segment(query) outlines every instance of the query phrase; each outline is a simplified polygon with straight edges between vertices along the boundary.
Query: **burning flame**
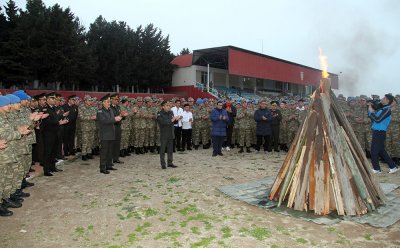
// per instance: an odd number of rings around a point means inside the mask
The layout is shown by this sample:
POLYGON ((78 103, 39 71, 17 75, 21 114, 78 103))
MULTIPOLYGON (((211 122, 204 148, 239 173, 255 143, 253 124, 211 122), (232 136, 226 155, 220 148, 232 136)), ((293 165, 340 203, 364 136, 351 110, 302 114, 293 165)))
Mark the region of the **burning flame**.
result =
POLYGON ((319 58, 322 69, 322 76, 323 78, 327 78, 329 77, 329 73, 327 71, 328 67, 327 56, 324 55, 322 50, 323 49, 319 48, 319 58))

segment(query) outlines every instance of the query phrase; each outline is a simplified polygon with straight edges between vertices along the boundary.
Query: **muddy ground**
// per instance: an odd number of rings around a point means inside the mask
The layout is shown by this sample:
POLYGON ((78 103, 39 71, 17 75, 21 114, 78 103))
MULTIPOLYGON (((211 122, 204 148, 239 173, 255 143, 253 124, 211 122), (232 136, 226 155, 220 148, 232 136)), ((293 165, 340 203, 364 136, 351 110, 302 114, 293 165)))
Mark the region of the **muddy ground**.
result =
MULTIPOLYGON (((174 154, 174 162, 180 168, 163 170, 159 167, 159 158, 157 154, 136 155, 124 158, 125 164, 116 166, 118 170, 108 175, 100 174, 98 168, 99 161, 98 157, 88 163, 77 159, 63 165, 64 172, 59 172, 53 177, 37 177, 31 180, 37 185, 26 190, 32 195, 24 201, 23 208, 15 209, 12 217, 0 218, 0 247, 111 247, 289 247, 400 247, 400 222, 388 228, 378 228, 346 221, 331 226, 319 225, 259 208, 227 197, 218 190, 219 186, 255 180, 276 174, 286 154, 282 153, 266 154, 238 154, 236 149, 225 153, 224 157, 211 157, 211 150, 201 150, 174 154)), ((379 175, 379 181, 400 184, 400 174, 385 174, 379 175)), ((387 165, 381 166, 387 171, 387 165)))

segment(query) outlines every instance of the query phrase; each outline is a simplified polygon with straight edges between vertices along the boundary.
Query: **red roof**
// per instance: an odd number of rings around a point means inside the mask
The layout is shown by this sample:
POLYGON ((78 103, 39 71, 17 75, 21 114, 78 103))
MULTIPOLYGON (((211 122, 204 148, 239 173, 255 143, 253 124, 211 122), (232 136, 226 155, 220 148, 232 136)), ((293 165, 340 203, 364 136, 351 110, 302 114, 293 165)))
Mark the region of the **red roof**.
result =
POLYGON ((171 62, 171 64, 177 65, 179 67, 188 67, 192 65, 192 62, 193 54, 187 54, 185 55, 181 55, 174 58, 171 62))

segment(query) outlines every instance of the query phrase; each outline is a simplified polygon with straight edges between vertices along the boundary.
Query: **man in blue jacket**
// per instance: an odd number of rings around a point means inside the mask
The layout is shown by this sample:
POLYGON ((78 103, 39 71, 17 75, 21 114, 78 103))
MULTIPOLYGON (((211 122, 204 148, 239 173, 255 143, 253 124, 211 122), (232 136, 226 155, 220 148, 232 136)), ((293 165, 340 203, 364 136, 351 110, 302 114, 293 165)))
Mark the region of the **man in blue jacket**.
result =
POLYGON ((213 152, 212 156, 216 156, 218 155, 222 156, 222 147, 226 133, 227 125, 229 121, 228 112, 224 109, 223 108, 223 103, 220 99, 217 104, 217 106, 210 114, 210 118, 212 122, 212 133, 213 152))
POLYGON ((373 109, 372 104, 369 104, 368 113, 369 118, 372 120, 372 124, 371 128, 373 133, 372 132, 371 153, 371 160, 373 167, 373 172, 376 174, 381 173, 381 169, 379 163, 379 157, 382 157, 389 166, 389 173, 394 173, 399 170, 397 166, 385 150, 385 146, 386 132, 390 123, 391 119, 391 109, 390 105, 394 102, 394 97, 390 94, 386 94, 382 101, 382 107, 377 110, 373 109))
POLYGON ((258 153, 260 150, 261 144, 263 144, 264 152, 269 151, 271 151, 270 144, 270 138, 272 134, 272 130, 271 125, 273 118, 271 111, 267 108, 267 104, 266 100, 261 100, 259 104, 259 109, 255 111, 254 116, 254 118, 256 122, 256 132, 257 140, 256 149, 258 153))

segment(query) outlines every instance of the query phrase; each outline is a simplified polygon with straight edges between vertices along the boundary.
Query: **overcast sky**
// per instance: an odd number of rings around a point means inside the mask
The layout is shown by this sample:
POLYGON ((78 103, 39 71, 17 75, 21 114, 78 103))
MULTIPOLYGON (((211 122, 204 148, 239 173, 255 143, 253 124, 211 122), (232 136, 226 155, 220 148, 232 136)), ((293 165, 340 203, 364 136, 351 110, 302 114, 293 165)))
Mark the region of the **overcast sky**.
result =
MULTIPOLYGON (((108 21, 124 21, 132 28, 151 23, 160 28, 165 35, 169 34, 172 53, 177 54, 183 47, 192 50, 218 46, 231 45, 313 67, 320 68, 318 56, 320 46, 328 57, 329 71, 340 75, 340 93, 347 95, 371 94, 376 93, 380 95, 390 92, 400 94, 400 30, 400 0, 310 0, 306 1, 294 0, 247 0, 243 1, 233 0, 204 0, 200 1, 182 0, 112 0, 43 0, 47 7, 59 2, 62 7, 70 7, 86 28, 101 14, 108 21)), ((25 0, 17 0, 17 6, 25 7, 25 0)))

